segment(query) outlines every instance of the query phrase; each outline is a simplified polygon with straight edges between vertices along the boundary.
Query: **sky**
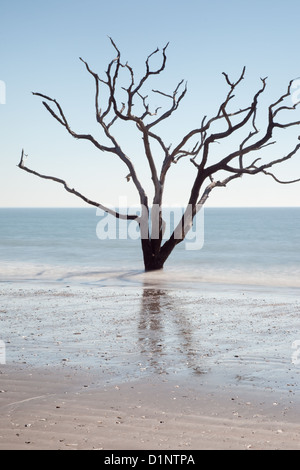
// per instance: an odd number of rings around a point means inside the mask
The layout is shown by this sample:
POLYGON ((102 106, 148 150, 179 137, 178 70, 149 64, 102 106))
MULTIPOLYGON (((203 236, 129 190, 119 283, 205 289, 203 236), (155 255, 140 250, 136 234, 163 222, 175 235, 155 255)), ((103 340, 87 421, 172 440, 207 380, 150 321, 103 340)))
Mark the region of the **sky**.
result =
MULTIPOLYGON (((31 92, 40 92, 59 100, 72 128, 79 133, 89 133, 102 142, 104 136, 95 122, 94 103, 94 83, 79 57, 87 61, 92 69, 104 78, 108 64, 116 55, 108 37, 112 37, 121 52, 122 59, 133 67, 138 78, 144 73, 145 59, 156 47, 162 48, 169 42, 166 67, 163 73, 152 81, 149 90, 149 101, 153 107, 169 105, 165 97, 151 93, 151 87, 170 94, 182 79, 187 81, 188 91, 177 112, 156 131, 169 143, 175 144, 190 130, 199 127, 204 115, 213 117, 228 91, 222 72, 226 72, 233 79, 237 79, 245 65, 247 74, 235 96, 236 109, 249 105, 254 94, 261 87, 261 77, 268 77, 266 92, 261 100, 260 128, 264 129, 267 107, 286 91, 289 81, 300 77, 299 45, 300 41, 300 0, 226 0, 180 0, 154 0, 150 2, 124 0, 53 0, 49 2, 37 0, 1 0, 0 7, 0 164, 0 207, 81 207, 86 205, 54 182, 42 180, 17 168, 23 147, 28 157, 25 164, 38 172, 65 179, 69 185, 99 203, 114 206, 123 204, 134 205, 138 203, 138 195, 134 185, 126 180, 127 168, 113 155, 100 152, 90 142, 74 139, 44 108, 41 98, 33 96, 31 92)), ((300 206, 300 183, 292 185, 280 185, 267 176, 242 177, 225 188, 216 188, 208 202, 210 207, 255 206, 300 206)), ((196 169, 188 160, 183 159, 169 171, 165 189, 165 205, 181 205, 186 204, 196 169)), ((152 186, 148 166, 142 151, 140 133, 135 128, 117 125, 118 139, 135 165, 140 179, 151 196, 152 186)), ((279 158, 294 149, 300 130, 281 132, 277 145, 268 149, 269 158, 279 158)), ((284 179, 300 178, 300 152, 293 160, 276 171, 276 175, 284 179)), ((216 146, 214 158, 230 151, 229 144, 216 146)), ((292 115, 291 120, 300 120, 300 106, 292 115)), ((162 158, 157 151, 157 162, 162 158)))

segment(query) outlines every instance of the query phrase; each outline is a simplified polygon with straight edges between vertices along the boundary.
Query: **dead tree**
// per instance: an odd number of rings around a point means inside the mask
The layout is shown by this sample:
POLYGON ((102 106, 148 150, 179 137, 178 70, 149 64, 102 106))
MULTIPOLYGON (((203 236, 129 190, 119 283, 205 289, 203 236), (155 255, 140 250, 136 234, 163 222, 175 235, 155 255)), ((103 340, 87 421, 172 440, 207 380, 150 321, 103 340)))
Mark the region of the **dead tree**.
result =
POLYGON ((150 67, 151 58, 160 52, 158 48, 148 56, 145 62, 145 74, 137 81, 132 67, 127 63, 122 63, 120 51, 114 42, 110 37, 111 44, 118 55, 108 65, 105 79, 100 78, 83 59, 80 59, 95 82, 95 113, 96 119, 110 145, 104 145, 89 134, 81 134, 72 130, 61 106, 57 100, 40 93, 32 93, 42 98, 44 107, 72 137, 89 141, 100 151, 115 155, 122 160, 127 169, 127 180, 132 182, 137 190, 142 210, 140 216, 133 214, 122 214, 88 198, 70 186, 62 179, 52 176, 42 174, 27 167, 24 162, 24 150, 18 166, 23 170, 45 179, 52 180, 64 186, 67 191, 82 199, 88 204, 99 207, 118 218, 137 221, 141 231, 141 240, 145 271, 161 269, 174 248, 183 240, 192 226, 194 217, 206 201, 213 189, 217 187, 225 187, 230 182, 244 175, 253 175, 262 174, 270 176, 280 184, 298 183, 300 179, 282 181, 272 173, 272 169, 295 156, 300 147, 300 143, 288 143, 291 147, 286 155, 265 161, 262 157, 252 157, 259 151, 275 143, 273 139, 274 131, 300 125, 300 121, 292 121, 284 123, 278 121, 279 114, 283 112, 291 112, 297 108, 299 102, 293 104, 292 97, 293 79, 289 84, 286 92, 266 109, 267 115, 264 131, 260 131, 257 126, 258 101, 266 88, 266 78, 261 79, 261 85, 248 106, 238 110, 229 110, 235 92, 245 75, 245 66, 237 81, 232 81, 227 74, 223 73, 228 87, 228 91, 216 114, 210 118, 204 117, 200 125, 186 134, 174 145, 167 144, 156 129, 177 110, 187 91, 187 85, 181 80, 173 92, 168 93, 155 89, 151 91, 161 96, 162 100, 169 100, 169 106, 163 111, 161 107, 151 111, 148 99, 143 93, 143 89, 153 76, 161 74, 165 69, 167 57, 166 52, 168 44, 161 51, 161 65, 157 68, 150 67), (167 174, 172 165, 187 157, 195 169, 195 176, 183 217, 169 238, 163 242, 164 222, 162 216, 163 195, 167 174), (112 131, 117 120, 134 123, 142 139, 145 156, 145 164, 149 165, 154 189, 154 195, 151 207, 146 193, 137 174, 132 160, 125 152, 112 131), (216 143, 220 144, 243 130, 244 136, 240 137, 234 151, 225 155, 215 163, 210 160, 211 147, 216 143), (158 145, 163 156, 160 167, 155 163, 153 152, 153 143, 158 145), (119 86, 121 68, 128 72, 129 84, 126 88, 119 86), (101 87, 108 89, 107 101, 100 107, 101 87), (121 88, 126 97, 125 102, 119 103, 117 97, 121 88), (152 207, 152 216, 155 223, 150 224, 149 211, 152 207), (213 130, 216 124, 225 129, 218 132, 213 130), (135 109, 140 109, 139 114, 135 114, 135 109), (289 99, 289 103, 283 104, 289 99))

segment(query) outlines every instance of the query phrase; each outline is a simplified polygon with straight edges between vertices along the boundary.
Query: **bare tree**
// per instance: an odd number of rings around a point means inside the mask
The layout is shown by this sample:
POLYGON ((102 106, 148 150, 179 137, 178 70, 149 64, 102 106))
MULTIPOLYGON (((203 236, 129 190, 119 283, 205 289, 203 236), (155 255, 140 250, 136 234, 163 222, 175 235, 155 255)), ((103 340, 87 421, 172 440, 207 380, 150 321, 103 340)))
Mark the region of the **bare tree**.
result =
POLYGON ((213 189, 224 186, 243 175, 253 175, 262 174, 270 176, 277 182, 283 184, 299 182, 300 178, 289 181, 282 181, 272 173, 273 168, 294 157, 300 147, 300 143, 294 143, 286 155, 265 161, 266 156, 252 157, 256 153, 276 142, 272 140, 275 129, 281 130, 300 125, 300 121, 291 121, 284 123, 278 121, 279 113, 294 111, 300 102, 291 104, 293 79, 289 84, 286 92, 266 109, 267 115, 264 131, 259 131, 257 121, 258 101, 266 88, 266 78, 261 79, 261 85, 249 105, 241 109, 229 110, 235 92, 245 75, 245 66, 237 81, 232 81, 227 74, 223 73, 229 89, 216 114, 209 119, 205 116, 199 126, 186 134, 174 145, 168 145, 157 131, 160 124, 174 114, 187 92, 187 85, 181 80, 172 93, 166 93, 156 89, 151 91, 170 101, 167 109, 158 108, 151 111, 148 99, 142 92, 153 76, 161 74, 165 69, 167 57, 166 52, 168 44, 161 50, 161 65, 156 68, 150 66, 151 59, 160 52, 158 48, 146 58, 144 75, 137 81, 131 65, 121 62, 121 53, 111 37, 110 42, 118 55, 108 65, 105 79, 100 78, 83 59, 80 59, 95 82, 95 111, 96 119, 103 131, 105 140, 109 145, 104 145, 89 134, 81 134, 72 130, 61 106, 55 99, 40 93, 32 93, 44 99, 43 104, 49 113, 75 138, 89 141, 100 151, 116 155, 127 168, 127 180, 133 183, 138 193, 141 206, 141 215, 131 214, 122 214, 88 198, 67 184, 63 179, 39 173, 27 167, 24 162, 24 150, 18 167, 43 179, 52 180, 64 186, 67 191, 82 199, 88 204, 99 207, 118 218, 137 221, 141 231, 141 240, 145 269, 150 270, 161 269, 174 248, 183 240, 193 224, 194 217, 206 201, 213 189), (164 225, 162 214, 163 195, 166 177, 171 166, 188 157, 195 169, 195 175, 184 215, 168 240, 163 241, 164 225), (145 156, 145 163, 149 166, 154 189, 154 195, 151 207, 147 195, 136 172, 135 167, 130 157, 125 153, 113 132, 115 121, 134 122, 142 139, 145 156), (226 154, 215 163, 210 159, 212 144, 223 142, 235 135, 239 142, 231 153, 226 154), (163 156, 160 169, 155 162, 153 151, 154 145, 158 145, 163 156), (121 68, 128 72, 129 84, 126 88, 119 86, 121 68), (108 89, 107 98, 100 108, 99 101, 102 88, 108 89), (120 103, 118 98, 121 89, 127 99, 120 103), (212 131, 216 123, 223 129, 218 132, 212 131), (152 225, 148 215, 151 208, 152 225), (244 135, 240 138, 239 131, 244 131, 244 135), (289 104, 283 104, 287 99, 291 100, 289 104), (135 109, 139 110, 139 114, 135 114, 135 109))

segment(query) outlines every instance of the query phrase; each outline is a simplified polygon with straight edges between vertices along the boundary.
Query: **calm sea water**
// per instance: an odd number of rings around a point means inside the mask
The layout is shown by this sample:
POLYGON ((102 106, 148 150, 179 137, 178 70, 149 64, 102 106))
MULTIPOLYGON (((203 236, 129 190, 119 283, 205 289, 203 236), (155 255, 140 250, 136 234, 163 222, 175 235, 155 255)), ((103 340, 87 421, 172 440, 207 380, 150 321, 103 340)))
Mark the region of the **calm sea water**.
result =
MULTIPOLYGON (((127 222, 123 222, 120 231, 116 230, 117 239, 104 239, 113 228, 116 221, 99 216, 93 208, 75 209, 40 208, 30 209, 19 209, 0 209, 0 281, 23 279, 70 280, 80 277, 94 282, 123 277, 127 274, 137 274, 143 271, 142 254, 133 224, 128 228, 127 222)), ((208 208, 204 210, 204 230, 201 219, 189 243, 190 250, 184 243, 177 247, 165 265, 164 276, 178 282, 213 282, 300 287, 300 208, 208 208), (200 250, 203 234, 205 242, 200 250), (198 241, 197 247, 192 245, 198 241)))

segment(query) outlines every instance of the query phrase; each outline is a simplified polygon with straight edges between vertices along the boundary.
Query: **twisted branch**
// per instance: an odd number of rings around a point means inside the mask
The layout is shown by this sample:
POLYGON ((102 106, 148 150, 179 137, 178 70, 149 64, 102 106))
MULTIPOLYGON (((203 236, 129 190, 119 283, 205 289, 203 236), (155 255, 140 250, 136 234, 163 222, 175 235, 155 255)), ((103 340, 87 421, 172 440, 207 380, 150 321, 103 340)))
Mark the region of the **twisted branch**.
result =
POLYGON ((139 216, 135 215, 122 214, 107 207, 99 203, 88 198, 78 191, 68 185, 65 180, 52 176, 42 174, 31 169, 27 167, 24 163, 24 158, 28 156, 24 154, 24 148, 21 154, 21 158, 19 163, 17 166, 23 170, 34 175, 47 180, 51 180, 62 185, 66 191, 76 196, 81 199, 88 204, 96 207, 101 209, 117 218, 127 220, 139 220, 139 216))

